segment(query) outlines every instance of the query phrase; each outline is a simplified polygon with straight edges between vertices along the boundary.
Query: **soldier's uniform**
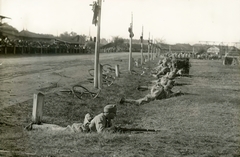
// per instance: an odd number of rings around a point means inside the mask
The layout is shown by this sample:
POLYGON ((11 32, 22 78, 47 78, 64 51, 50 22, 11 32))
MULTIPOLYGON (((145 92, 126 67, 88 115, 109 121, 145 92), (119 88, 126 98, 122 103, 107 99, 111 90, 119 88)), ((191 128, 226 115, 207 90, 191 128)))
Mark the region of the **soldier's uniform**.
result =
POLYGON ((168 72, 165 76, 166 77, 171 80, 172 80, 177 77, 177 70, 175 67, 172 71, 168 72))
POLYGON ((163 68, 159 71, 158 71, 156 75, 152 75, 155 77, 161 78, 159 77, 162 75, 164 75, 168 73, 169 71, 170 73, 170 68, 168 67, 161 67, 163 68))
POLYGON ((170 58, 165 58, 161 61, 163 62, 158 62, 161 64, 154 69, 156 70, 155 74, 153 74, 154 77, 158 77, 158 78, 162 75, 164 75, 171 71, 170 67, 171 68, 172 67, 171 63, 172 65, 170 58))
POLYGON ((104 114, 102 113, 98 114, 100 115, 95 116, 93 120, 91 122, 89 126, 89 127, 92 133, 93 132, 99 132, 97 133, 103 132, 104 129, 110 127, 111 127, 112 123, 111 125, 111 120, 108 120, 104 114))
POLYGON ((89 125, 92 118, 92 117, 89 113, 85 115, 84 122, 82 123, 74 123, 71 125, 66 126, 68 127, 63 127, 58 125, 52 124, 33 125, 32 127, 34 127, 31 129, 40 129, 50 131, 54 131, 54 132, 58 131, 65 132, 89 132, 89 125))
POLYGON ((66 129, 67 130, 69 130, 75 132, 85 132, 85 133, 90 131, 89 126, 90 123, 93 118, 91 114, 87 113, 85 116, 84 121, 83 123, 73 123, 72 125, 68 125, 66 129))
POLYGON ((133 103, 137 105, 139 105, 143 103, 149 102, 154 100, 158 100, 167 98, 179 95, 182 92, 179 92, 175 93, 171 91, 172 87, 173 87, 174 81, 170 80, 169 79, 166 85, 162 85, 161 83, 156 83, 151 89, 151 93, 147 95, 143 98, 137 99, 139 100, 130 99, 126 99, 122 98, 120 102, 121 103, 126 102, 133 103))
POLYGON ((116 110, 117 110, 115 105, 108 105, 104 107, 104 112, 99 114, 92 119, 89 125, 89 128, 91 132, 96 132, 100 133, 105 131, 112 126, 112 124, 111 119, 107 117, 105 113, 110 114, 115 114, 116 116, 116 110))
POLYGON ((152 101, 156 99, 162 99, 166 97, 164 90, 164 87, 163 86, 159 84, 156 84, 152 87, 151 92, 151 93, 146 95, 144 98, 141 98, 137 100, 131 99, 125 99, 121 101, 137 104, 135 105, 140 105, 140 104, 152 101))

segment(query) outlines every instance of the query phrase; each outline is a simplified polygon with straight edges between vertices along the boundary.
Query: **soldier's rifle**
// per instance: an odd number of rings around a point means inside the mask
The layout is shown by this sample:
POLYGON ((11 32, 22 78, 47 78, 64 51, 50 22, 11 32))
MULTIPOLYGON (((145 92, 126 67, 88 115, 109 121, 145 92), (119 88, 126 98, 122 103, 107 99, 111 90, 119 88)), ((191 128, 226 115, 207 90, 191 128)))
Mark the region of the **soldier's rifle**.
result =
POLYGON ((125 128, 117 127, 115 128, 116 132, 124 133, 127 132, 160 132, 161 130, 154 129, 150 129, 136 128, 125 128))

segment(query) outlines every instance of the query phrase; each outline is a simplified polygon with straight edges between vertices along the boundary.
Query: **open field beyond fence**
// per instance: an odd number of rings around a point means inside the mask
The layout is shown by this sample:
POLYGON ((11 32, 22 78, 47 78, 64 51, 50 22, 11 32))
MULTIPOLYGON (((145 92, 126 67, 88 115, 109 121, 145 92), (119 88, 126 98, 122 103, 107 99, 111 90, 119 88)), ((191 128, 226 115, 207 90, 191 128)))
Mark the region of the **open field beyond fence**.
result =
MULTIPOLYGON (((119 126, 123 127, 157 129, 162 130, 159 132, 154 132, 103 134, 96 134, 49 132, 36 130, 28 131, 23 128, 31 122, 33 98, 34 93, 41 92, 45 94, 45 101, 43 113, 43 122, 51 124, 56 124, 62 126, 70 125, 75 122, 82 122, 85 114, 89 112, 95 115, 101 112, 103 107, 109 103, 117 103, 121 97, 135 98, 136 99, 144 96, 150 91, 139 91, 135 89, 139 85, 148 85, 149 80, 150 81, 155 79, 147 75, 135 75, 127 73, 128 65, 128 53, 119 53, 115 54, 100 54, 100 60, 101 64, 120 65, 120 77, 116 79, 111 86, 104 85, 99 97, 95 99, 87 98, 81 100, 69 93, 59 91, 70 89, 74 84, 82 85, 95 93, 94 85, 87 80, 90 76, 88 72, 94 65, 94 55, 59 56, 45 57, 0 58, 0 156, 97 156, 113 156, 117 157, 140 156, 170 156, 174 157, 181 156, 201 156, 205 157, 214 156, 218 157, 223 156, 235 157, 240 156, 240 72, 239 66, 224 66, 220 60, 202 60, 190 59, 191 66, 190 71, 191 77, 179 77, 175 79, 177 84, 173 89, 173 91, 181 90, 185 95, 180 96, 163 100, 157 100, 143 105, 137 106, 126 103, 117 105, 118 111, 114 123, 119 126)), ((149 66, 153 67, 158 61, 156 58, 149 66)), ((135 67, 134 70, 141 74, 142 69, 135 67)), ((135 59, 140 58, 140 54, 133 54, 135 59)))

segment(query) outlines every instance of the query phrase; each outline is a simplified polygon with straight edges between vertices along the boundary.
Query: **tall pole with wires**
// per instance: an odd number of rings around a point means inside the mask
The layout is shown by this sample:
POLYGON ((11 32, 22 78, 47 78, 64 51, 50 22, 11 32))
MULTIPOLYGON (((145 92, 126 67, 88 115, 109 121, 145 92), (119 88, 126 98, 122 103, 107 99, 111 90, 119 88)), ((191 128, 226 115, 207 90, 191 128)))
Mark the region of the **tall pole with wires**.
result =
POLYGON ((96 88, 100 88, 101 86, 101 82, 97 81, 99 80, 98 78, 99 74, 98 76, 99 71, 98 70, 100 65, 99 64, 99 60, 100 46, 99 48, 100 40, 100 31, 101 17, 102 1, 103 0, 99 0, 94 2, 93 1, 92 8, 92 9, 94 13, 92 23, 93 24, 96 26, 97 24, 97 34, 95 46, 95 54, 94 71, 94 87, 96 88))
POLYGON ((148 62, 150 62, 150 47, 151 43, 150 38, 150 32, 149 32, 148 45, 148 62))
POLYGON ((151 59, 152 61, 154 57, 153 56, 154 44, 153 37, 152 35, 151 46, 151 59))
POLYGON ((130 35, 128 36, 130 36, 129 51, 129 67, 128 69, 131 73, 132 67, 132 39, 134 35, 133 32, 133 14, 131 14, 131 21, 130 26, 128 30, 130 35))
POLYGON ((143 65, 143 25, 142 28, 142 33, 140 38, 141 42, 141 65, 143 65))

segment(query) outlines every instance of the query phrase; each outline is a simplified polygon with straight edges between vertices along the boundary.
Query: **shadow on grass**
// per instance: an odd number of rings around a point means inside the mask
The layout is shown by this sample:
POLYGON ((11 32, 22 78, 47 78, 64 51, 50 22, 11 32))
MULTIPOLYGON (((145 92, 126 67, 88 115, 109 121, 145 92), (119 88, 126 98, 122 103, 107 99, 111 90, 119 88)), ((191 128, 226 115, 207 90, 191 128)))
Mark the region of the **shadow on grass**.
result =
POLYGON ((184 92, 180 95, 192 95, 199 96, 199 94, 193 93, 184 92))
POLYGON ((194 75, 187 74, 183 74, 178 77, 187 77, 192 78, 193 76, 194 75))
POLYGON ((165 99, 170 99, 174 97, 180 97, 186 95, 195 96, 199 96, 199 94, 191 93, 186 92, 182 92, 180 93, 176 93, 170 97, 165 99))
POLYGON ((186 83, 174 83, 174 86, 181 86, 190 85, 192 84, 186 83))

